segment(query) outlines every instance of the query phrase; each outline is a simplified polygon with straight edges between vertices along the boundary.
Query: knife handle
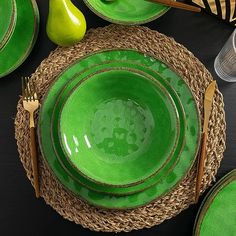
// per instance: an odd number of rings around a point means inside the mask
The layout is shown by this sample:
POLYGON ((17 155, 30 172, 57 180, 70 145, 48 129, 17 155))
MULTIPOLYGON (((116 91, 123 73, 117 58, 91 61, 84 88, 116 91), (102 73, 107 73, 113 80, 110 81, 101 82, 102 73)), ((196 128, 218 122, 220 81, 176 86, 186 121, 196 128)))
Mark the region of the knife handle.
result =
POLYGON ((206 157, 206 151, 207 135, 204 131, 202 134, 201 146, 200 155, 198 159, 197 170, 196 186, 195 191, 195 203, 197 203, 199 199, 201 187, 202 178, 204 173, 204 165, 206 157))

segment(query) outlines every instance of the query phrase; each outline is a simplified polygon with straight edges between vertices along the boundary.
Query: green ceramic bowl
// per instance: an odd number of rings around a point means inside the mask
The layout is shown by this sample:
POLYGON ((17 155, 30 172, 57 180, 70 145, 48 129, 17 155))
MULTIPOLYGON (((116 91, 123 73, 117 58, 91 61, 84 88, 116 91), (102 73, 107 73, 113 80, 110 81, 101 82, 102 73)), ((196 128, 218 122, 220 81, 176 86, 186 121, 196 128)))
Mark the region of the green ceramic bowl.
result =
POLYGON ((115 49, 113 50, 98 51, 95 53, 84 57, 77 61, 60 74, 55 82, 48 91, 44 99, 39 113, 38 130, 40 149, 45 160, 48 164, 52 172, 61 184, 69 191, 90 204, 99 207, 111 209, 127 209, 139 207, 151 202, 162 196, 170 191, 180 183, 193 165, 197 155, 200 142, 201 127, 199 111, 192 93, 189 87, 179 75, 168 65, 153 57, 131 49, 115 49), (90 67, 107 62, 113 61, 111 60, 119 60, 124 62, 141 64, 150 69, 160 73, 164 80, 169 82, 171 86, 175 89, 182 103, 186 116, 186 137, 182 153, 174 168, 156 184, 144 191, 126 196, 113 196, 93 191, 87 188, 71 177, 61 164, 56 154, 51 136, 51 129, 49 128, 52 124, 53 119, 52 115, 57 98, 66 85, 75 75, 87 70, 90 67))
POLYGON ((120 24, 132 25, 143 24, 154 20, 161 16, 169 10, 169 7, 159 4, 148 2, 144 0, 115 0, 110 2, 101 0, 84 0, 87 6, 96 14, 102 18, 110 22, 120 24))
POLYGON ((195 223, 193 235, 196 236, 209 236, 213 235, 215 236, 219 236, 223 235, 232 236, 236 235, 236 200, 235 202, 236 194, 236 170, 233 170, 220 180, 212 189, 205 198, 199 210, 195 223))
POLYGON ((119 186, 130 186, 142 182, 160 170, 171 158, 177 145, 179 137, 179 118, 176 109, 176 107, 167 91, 159 82, 149 75, 140 71, 128 68, 119 68, 115 69, 105 69, 90 76, 76 86, 65 102, 60 115, 59 130, 61 145, 67 158, 77 169, 81 174, 93 181, 104 185, 119 186))
POLYGON ((38 31, 39 17, 37 5, 35 0, 27 0, 23 1, 19 0, 1 0, 0 3, 0 63, 0 78, 10 73, 23 63, 31 51, 33 47, 37 37, 38 31))
POLYGON ((142 191, 154 185, 163 178, 173 169, 179 158, 183 149, 184 144, 185 140, 185 132, 186 124, 184 111, 181 102, 178 97, 178 96, 174 90, 167 81, 166 81, 156 72, 142 65, 128 62, 126 61, 113 61, 96 65, 91 67, 78 75, 76 74, 70 82, 65 86, 60 94, 54 107, 53 114, 53 120, 51 123, 51 130, 52 140, 54 147, 55 152, 60 163, 67 173, 74 179, 79 183, 94 191, 101 192, 108 194, 117 195, 126 195, 131 194, 142 191), (59 114, 65 100, 73 87, 80 81, 87 76, 101 70, 108 68, 119 68, 124 67, 131 68, 145 72, 152 76, 160 82, 166 89, 171 96, 176 106, 178 112, 180 127, 180 136, 179 141, 173 154, 169 162, 154 175, 143 182, 136 185, 123 188, 101 185, 97 184, 82 176, 67 160, 61 148, 58 135, 57 125, 59 121, 59 114))

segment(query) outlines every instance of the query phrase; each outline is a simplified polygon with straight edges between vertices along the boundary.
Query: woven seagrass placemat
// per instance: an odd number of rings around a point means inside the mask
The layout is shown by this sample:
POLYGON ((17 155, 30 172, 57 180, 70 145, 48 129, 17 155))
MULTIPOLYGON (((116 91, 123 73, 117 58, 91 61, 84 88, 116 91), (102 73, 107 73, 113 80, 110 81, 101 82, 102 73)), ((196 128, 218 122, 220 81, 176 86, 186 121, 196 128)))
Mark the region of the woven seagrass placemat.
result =
MULTIPOLYGON (((193 92, 202 115, 204 91, 212 79, 211 75, 200 61, 190 52, 183 46, 177 43, 171 38, 145 27, 135 26, 130 27, 126 26, 111 25, 106 27, 89 30, 85 39, 75 46, 68 48, 58 48, 50 54, 48 58, 43 61, 32 76, 37 82, 38 92, 41 100, 56 77, 61 72, 71 63, 77 59, 87 54, 101 49, 122 48, 132 48, 149 54, 171 65, 178 72, 191 88, 193 92)), ((128 231, 151 227, 160 223, 176 215, 193 203, 194 197, 194 186, 196 171, 196 167, 194 166, 180 184, 172 191, 161 198, 143 207, 131 210, 111 210, 99 209, 88 204, 74 196, 69 192, 58 182, 49 169, 39 152, 40 187, 41 191, 41 195, 47 203, 65 218, 92 230, 96 231, 113 232, 128 231)), ((202 192, 215 180, 215 176, 220 164, 225 148, 225 130, 226 126, 223 99, 221 94, 218 89, 214 98, 213 109, 209 126, 209 137, 207 147, 207 158, 205 166, 205 172, 202 185, 202 192)), ((15 134, 21 161, 26 171, 28 177, 32 183, 33 179, 30 159, 28 118, 27 114, 22 107, 22 102, 20 98, 17 108, 17 113, 15 121, 15 134)))

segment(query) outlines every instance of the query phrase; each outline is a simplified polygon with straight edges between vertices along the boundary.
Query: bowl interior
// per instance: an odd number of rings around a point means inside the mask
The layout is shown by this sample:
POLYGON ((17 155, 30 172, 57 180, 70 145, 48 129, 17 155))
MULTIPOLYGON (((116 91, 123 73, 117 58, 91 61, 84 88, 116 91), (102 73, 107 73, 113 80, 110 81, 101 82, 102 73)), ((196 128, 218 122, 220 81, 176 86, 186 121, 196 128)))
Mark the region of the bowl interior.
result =
POLYGON ((85 3, 97 14, 104 18, 105 18, 110 21, 120 23, 131 23, 129 24, 138 23, 143 23, 151 20, 158 17, 158 16, 162 14, 169 8, 165 6, 160 4, 156 4, 142 0, 137 0, 133 1, 127 0, 118 0, 107 2, 109 1, 97 0, 85 0, 85 3))
POLYGON ((102 71, 91 76, 77 86, 74 89, 64 104, 60 115, 59 126, 59 134, 62 147, 69 161, 85 176, 99 183, 118 186, 135 184, 148 178, 164 165, 172 154, 176 146, 179 135, 179 121, 175 105, 168 93, 163 86, 156 81, 155 82, 146 74, 141 74, 136 71, 124 69, 111 69, 102 71))

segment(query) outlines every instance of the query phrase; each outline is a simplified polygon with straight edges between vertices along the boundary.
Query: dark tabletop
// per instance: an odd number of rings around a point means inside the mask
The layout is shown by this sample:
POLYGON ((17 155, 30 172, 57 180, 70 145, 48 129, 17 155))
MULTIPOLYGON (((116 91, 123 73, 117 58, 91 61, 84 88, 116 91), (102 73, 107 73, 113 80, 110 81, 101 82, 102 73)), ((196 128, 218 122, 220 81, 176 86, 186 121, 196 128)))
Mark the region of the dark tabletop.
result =
MULTIPOLYGON (((0 79, 0 186, 0 235, 5 236, 22 235, 27 236, 58 235, 105 235, 105 233, 98 233, 92 232, 64 219, 41 199, 37 200, 34 196, 34 191, 27 178, 21 162, 20 162, 14 137, 14 119, 16 112, 16 106, 21 90, 21 77, 30 75, 35 70, 42 60, 48 56, 50 51, 54 49, 55 45, 49 41, 46 35, 45 27, 48 11, 48 1, 38 0, 41 19, 39 36, 36 44, 30 56, 21 67, 7 77, 0 79)), ((198 57, 212 74, 217 81, 221 91, 224 96, 227 126, 227 149, 216 179, 218 179, 236 167, 236 122, 236 108, 235 104, 236 96, 236 83, 228 83, 224 82, 217 77, 214 71, 213 65, 214 59, 234 29, 225 23, 205 13, 198 14, 173 9, 159 19, 146 25, 149 27, 174 38, 178 42, 185 46, 198 57)), ((134 231, 130 233, 120 233, 120 235, 140 236, 141 235, 153 235, 166 236, 173 235, 190 236, 199 205, 190 206, 191 207, 172 219, 166 221, 160 225, 149 229, 134 231)), ((89 28, 108 25, 108 23, 96 16, 80 1, 75 0, 74 3, 82 10, 86 17, 89 28)))

